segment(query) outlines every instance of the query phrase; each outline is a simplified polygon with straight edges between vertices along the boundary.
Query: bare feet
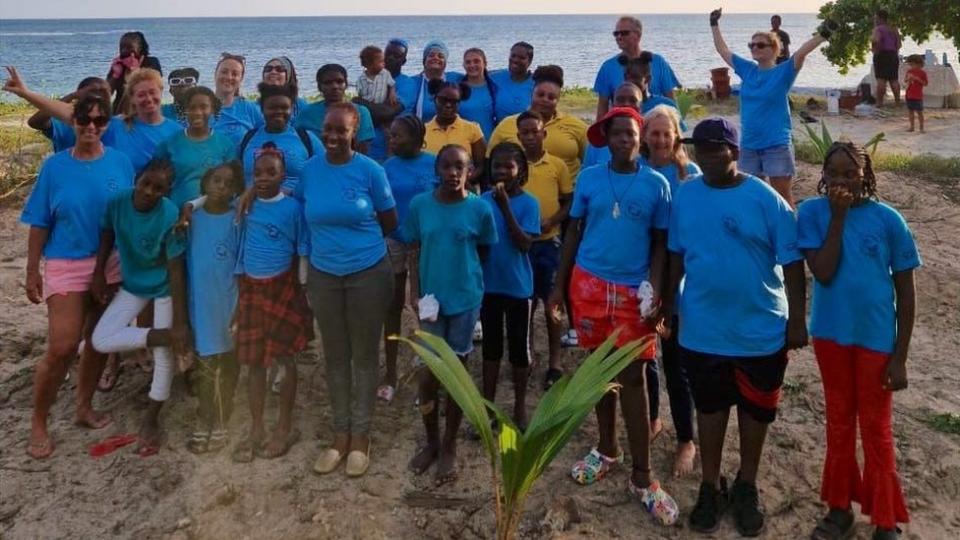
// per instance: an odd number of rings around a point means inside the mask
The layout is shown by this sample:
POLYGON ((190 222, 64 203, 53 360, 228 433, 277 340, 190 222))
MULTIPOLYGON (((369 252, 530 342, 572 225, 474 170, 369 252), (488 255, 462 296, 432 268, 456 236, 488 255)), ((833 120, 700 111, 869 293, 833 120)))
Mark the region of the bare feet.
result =
POLYGON ((162 440, 162 431, 159 425, 151 422, 144 422, 139 433, 139 438, 136 453, 142 457, 146 457, 158 453, 162 440))
POLYGON ((111 424, 112 420, 109 414, 97 411, 93 409, 89 409, 79 410, 78 408, 75 420, 75 425, 95 430, 103 428, 111 424))
POLYGON ((915 130, 914 128, 910 128, 906 131, 909 132, 914 132, 915 130))
POLYGON ((31 458, 39 460, 48 458, 52 455, 54 448, 53 442, 47 433, 37 434, 32 433, 29 440, 26 452, 31 458))
POLYGON ((664 424, 659 417, 650 424, 650 441, 651 443, 657 439, 657 438, 662 432, 664 428, 664 424))
POLYGON ((420 449, 409 462, 408 467, 415 475, 421 475, 436 461, 439 453, 439 448, 435 445, 428 444, 420 449))
POLYGON ((457 458, 456 447, 442 450, 438 456, 436 469, 434 475, 434 482, 437 487, 457 480, 457 458))
POLYGON ((693 471, 694 463, 694 459, 696 455, 696 447, 693 441, 678 443, 676 451, 673 469, 674 477, 678 478, 683 477, 689 474, 693 471))
POLYGON ((274 459, 287 454, 290 449, 299 439, 301 434, 298 429, 284 429, 278 426, 264 446, 257 452, 257 456, 266 459, 274 459))

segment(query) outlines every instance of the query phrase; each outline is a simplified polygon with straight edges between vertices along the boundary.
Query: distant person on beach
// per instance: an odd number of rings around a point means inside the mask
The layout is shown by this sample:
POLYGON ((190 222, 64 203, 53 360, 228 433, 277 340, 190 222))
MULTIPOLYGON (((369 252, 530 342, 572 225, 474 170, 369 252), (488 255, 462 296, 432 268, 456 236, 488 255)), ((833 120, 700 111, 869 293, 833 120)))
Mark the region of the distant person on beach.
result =
POLYGON ((378 47, 374 46, 367 46, 360 51, 360 59, 364 70, 357 82, 358 97, 363 100, 379 104, 387 103, 392 104, 397 104, 395 82, 390 72, 386 69, 384 51, 378 47))
MULTIPOLYGON (((641 47, 642 27, 641 21, 634 17, 624 16, 617 20, 613 35, 621 52, 603 62, 596 77, 593 89, 598 95, 597 119, 603 116, 609 108, 613 98, 613 94, 624 79, 623 66, 630 59, 639 57, 643 51, 641 47)), ((654 95, 661 95, 673 99, 674 91, 680 84, 668 62, 661 56, 654 53, 651 65, 651 72, 650 93, 654 95)))
POLYGON ((285 56, 279 56, 269 60, 263 67, 262 76, 262 82, 269 85, 280 86, 289 89, 294 97, 293 104, 290 117, 288 122, 290 126, 294 125, 301 111, 307 107, 307 101, 299 96, 299 85, 296 70, 291 60, 285 56))
MULTIPOLYGON (((317 87, 321 94, 323 99, 306 106, 301 112, 295 124, 299 129, 305 129, 318 136, 322 136, 323 127, 328 108, 333 104, 346 102, 346 91, 348 86, 347 71, 341 64, 325 64, 319 68, 316 74, 317 87)), ((374 126, 370 112, 367 107, 358 103, 354 103, 360 120, 356 134, 355 149, 362 154, 368 154, 370 144, 375 137, 374 126)))
POLYGON ((172 70, 169 74, 167 80, 170 94, 174 98, 174 102, 162 105, 161 109, 164 117, 177 121, 183 126, 187 128, 188 122, 185 113, 185 107, 184 96, 187 90, 196 86, 199 81, 199 72, 195 68, 189 67, 185 67, 172 70))
POLYGON ((775 63, 779 64, 784 62, 790 58, 790 51, 789 47, 791 42, 789 34, 785 31, 781 29, 782 20, 780 15, 773 15, 770 20, 771 26, 771 32, 776 33, 780 40, 781 47, 775 63))
POLYGON ((530 69, 534 56, 534 48, 531 44, 522 41, 516 43, 511 47, 508 60, 508 68, 490 72, 490 78, 496 86, 496 101, 494 115, 498 122, 509 116, 528 110, 532 94, 534 82, 530 69))
POLYGON ((888 23, 888 11, 881 9, 875 13, 874 22, 874 28, 871 39, 871 48, 873 55, 873 68, 876 81, 876 101, 878 107, 883 105, 887 84, 889 83, 896 105, 900 105, 899 56, 899 52, 903 41, 897 28, 888 23))
MULTIPOLYGON (((39 110, 27 120, 28 126, 40 132, 51 141, 54 152, 59 152, 73 146, 76 140, 72 124, 53 117, 43 110, 39 110)), ((106 81, 98 77, 87 77, 80 82, 76 90, 63 96, 60 100, 66 103, 71 103, 90 94, 101 94, 109 100, 111 89, 106 81)))
MULTIPOLYGON (((33 412, 27 454, 36 459, 48 458, 54 451, 54 444, 47 429, 49 412, 82 340, 86 343, 80 352, 76 400, 75 424, 97 430, 110 424, 110 416, 92 409, 92 399, 107 357, 93 349, 91 334, 105 307, 95 302, 90 292, 100 239, 100 220, 111 197, 119 191, 133 186, 134 172, 128 158, 120 152, 102 144, 101 137, 109 122, 111 110, 108 94, 92 92, 79 98, 73 106, 71 122, 76 143, 70 150, 54 154, 43 162, 36 182, 24 206, 20 220, 30 227, 28 245, 25 284, 27 298, 34 304, 45 303, 48 311, 47 350, 35 367, 33 394, 33 412)), ((114 287, 121 281, 118 257, 113 256, 107 268, 106 282, 114 287)), ((11 74, 10 81, 20 81, 10 67, 11 74)))
POLYGON ((258 106, 241 95, 243 81, 245 73, 245 60, 243 56, 224 52, 217 63, 214 74, 215 84, 215 92, 221 103, 220 113, 211 120, 211 127, 217 131, 226 135, 238 146, 245 134, 251 130, 264 124, 262 112, 258 106))
POLYGON ((398 97, 396 104, 383 103, 379 104, 364 100, 358 96, 353 98, 354 103, 365 106, 370 111, 376 134, 370 144, 369 155, 380 162, 384 161, 388 154, 388 140, 387 132, 392 122, 403 110, 403 106, 400 100, 401 87, 406 94, 410 93, 407 89, 412 83, 412 78, 402 73, 402 67, 406 64, 409 45, 406 40, 399 38, 390 38, 384 48, 384 60, 385 68, 391 75, 395 82, 395 89, 398 97))
POLYGON ((909 114, 910 127, 908 131, 913 132, 915 129, 915 116, 919 121, 919 132, 924 133, 924 104, 923 100, 924 88, 928 83, 927 73, 923 69, 925 61, 923 55, 915 54, 907 57, 907 62, 910 67, 906 74, 904 82, 906 86, 905 98, 909 114))
POLYGON ((742 172, 765 178, 793 208, 792 177, 796 173, 789 102, 789 92, 808 55, 830 37, 834 24, 826 20, 818 29, 818 34, 806 41, 792 56, 792 62, 775 63, 782 45, 775 32, 755 32, 747 45, 753 58, 747 59, 732 52, 722 36, 719 26, 721 8, 710 13, 709 19, 715 47, 723 60, 741 79, 740 101, 741 133, 738 167, 742 172))
POLYGON ((162 74, 160 62, 156 57, 150 55, 150 48, 143 33, 138 31, 122 34, 119 44, 119 54, 112 61, 106 79, 115 95, 113 105, 113 114, 120 114, 124 112, 123 101, 127 85, 127 77, 134 71, 141 68, 151 68, 162 74))
POLYGON ((851 504, 856 501, 875 527, 873 540, 895 540, 900 537, 897 524, 910 522, 907 505, 896 466, 897 448, 892 427, 893 393, 908 388, 907 363, 916 309, 914 273, 922 265, 916 243, 906 221, 895 209, 879 201, 870 155, 864 148, 848 142, 835 142, 826 153, 817 197, 803 201, 798 211, 798 244, 815 279, 810 324, 813 346, 822 379, 826 409, 826 449, 819 497, 829 508, 810 536, 814 540, 828 540, 850 537, 856 521, 851 504), (858 425, 864 461, 862 472, 858 463, 857 440, 858 425))

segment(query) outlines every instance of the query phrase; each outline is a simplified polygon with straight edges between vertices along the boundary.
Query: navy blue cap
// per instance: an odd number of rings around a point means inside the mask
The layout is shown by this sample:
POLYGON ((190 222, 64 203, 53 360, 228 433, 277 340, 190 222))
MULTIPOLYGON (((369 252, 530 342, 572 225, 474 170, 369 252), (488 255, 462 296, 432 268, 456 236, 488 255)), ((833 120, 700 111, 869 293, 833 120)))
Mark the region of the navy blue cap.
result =
POLYGON ((683 143, 691 144, 706 143, 715 143, 726 144, 736 148, 739 147, 738 133, 736 127, 729 121, 723 118, 717 117, 712 117, 703 120, 696 125, 694 129, 691 137, 682 139, 683 143))

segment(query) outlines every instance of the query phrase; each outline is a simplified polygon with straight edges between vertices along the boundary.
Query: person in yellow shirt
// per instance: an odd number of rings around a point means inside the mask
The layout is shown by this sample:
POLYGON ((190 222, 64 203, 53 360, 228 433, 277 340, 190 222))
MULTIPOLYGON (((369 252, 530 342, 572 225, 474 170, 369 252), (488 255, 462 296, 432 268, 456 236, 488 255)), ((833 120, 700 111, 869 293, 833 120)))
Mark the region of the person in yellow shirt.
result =
POLYGON ((533 318, 538 301, 543 301, 549 348, 549 362, 544 383, 545 389, 553 385, 563 374, 560 364, 562 326, 546 311, 546 302, 553 288, 560 257, 560 224, 567 219, 572 202, 573 180, 564 161, 546 151, 543 146, 547 135, 542 115, 535 111, 526 111, 516 116, 516 127, 517 135, 528 161, 528 179, 524 189, 538 200, 541 212, 541 235, 534 239, 529 252, 533 272, 534 284, 532 303, 529 341, 533 342, 533 318))
MULTIPOLYGON (((530 110, 539 114, 543 120, 546 135, 543 144, 546 152, 564 161, 572 178, 576 178, 587 147, 586 131, 587 125, 577 117, 560 112, 557 108, 563 83, 563 69, 555 65, 546 65, 537 67, 533 75, 534 85, 530 110)), ((517 123, 517 114, 502 120, 491 136, 489 143, 490 148, 504 141, 519 143, 517 123)))
POLYGON ((486 150, 486 146, 481 127, 478 123, 463 119, 459 115, 459 106, 461 101, 469 98, 471 89, 468 85, 449 82, 431 81, 429 90, 434 96, 437 113, 435 117, 425 125, 425 150, 436 155, 446 145, 454 144, 463 147, 471 156, 473 167, 469 177, 470 184, 476 184, 483 174, 486 150))

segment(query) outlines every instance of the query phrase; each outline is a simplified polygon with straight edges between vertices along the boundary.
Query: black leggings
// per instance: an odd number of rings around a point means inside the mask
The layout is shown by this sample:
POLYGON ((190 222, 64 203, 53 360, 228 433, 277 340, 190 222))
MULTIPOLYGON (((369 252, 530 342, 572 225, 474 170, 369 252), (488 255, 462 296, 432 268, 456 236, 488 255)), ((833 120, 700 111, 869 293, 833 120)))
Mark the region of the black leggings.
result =
POLYGON ((529 298, 518 298, 492 293, 484 295, 480 316, 483 330, 482 355, 484 361, 495 362, 500 362, 503 355, 503 329, 505 320, 509 359, 511 364, 518 367, 528 367, 530 363, 530 353, 528 337, 529 333, 530 302, 529 298))
POLYGON ((692 392, 689 378, 681 357, 677 337, 679 333, 679 325, 678 318, 674 317, 672 323, 672 330, 671 339, 661 339, 663 366, 672 417, 674 423, 678 442, 685 443, 693 440, 693 414, 694 408, 692 392))

